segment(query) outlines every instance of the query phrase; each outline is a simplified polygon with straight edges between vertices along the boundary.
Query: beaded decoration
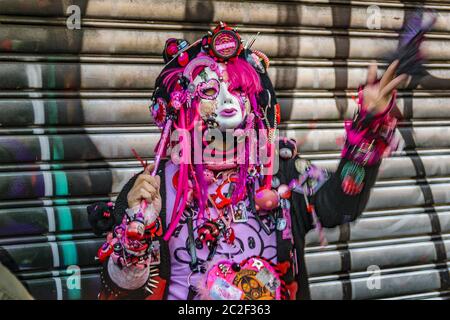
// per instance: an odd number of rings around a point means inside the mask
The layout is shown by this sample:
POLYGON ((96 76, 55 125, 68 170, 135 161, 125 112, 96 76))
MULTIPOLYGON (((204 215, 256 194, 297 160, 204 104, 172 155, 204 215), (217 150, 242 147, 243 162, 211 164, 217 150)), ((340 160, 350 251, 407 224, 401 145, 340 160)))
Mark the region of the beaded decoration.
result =
POLYGON ((358 96, 358 110, 353 120, 347 120, 344 124, 346 132, 346 141, 342 153, 342 157, 352 161, 363 166, 367 165, 371 166, 379 162, 381 158, 386 156, 397 149, 398 145, 398 140, 393 138, 397 122, 396 118, 390 114, 395 105, 396 99, 396 92, 394 92, 388 107, 382 113, 374 115, 363 108, 363 92, 364 86, 360 86, 358 96))

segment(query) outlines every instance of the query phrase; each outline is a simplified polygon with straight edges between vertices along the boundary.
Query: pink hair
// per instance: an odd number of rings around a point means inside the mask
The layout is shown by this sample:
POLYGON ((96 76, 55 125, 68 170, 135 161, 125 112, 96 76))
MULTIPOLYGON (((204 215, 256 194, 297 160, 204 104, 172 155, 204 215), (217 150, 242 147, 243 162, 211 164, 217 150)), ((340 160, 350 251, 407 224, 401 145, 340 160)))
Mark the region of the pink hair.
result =
POLYGON ((164 78, 163 83, 166 88, 167 92, 170 92, 174 90, 176 85, 179 78, 179 74, 183 72, 184 68, 173 68, 162 72, 160 76, 164 78))
POLYGON ((259 93, 263 90, 260 80, 259 76, 255 70, 248 62, 241 58, 236 59, 232 60, 227 63, 227 71, 229 79, 229 90, 232 91, 236 89, 240 89, 243 92, 249 97, 255 95, 259 93))

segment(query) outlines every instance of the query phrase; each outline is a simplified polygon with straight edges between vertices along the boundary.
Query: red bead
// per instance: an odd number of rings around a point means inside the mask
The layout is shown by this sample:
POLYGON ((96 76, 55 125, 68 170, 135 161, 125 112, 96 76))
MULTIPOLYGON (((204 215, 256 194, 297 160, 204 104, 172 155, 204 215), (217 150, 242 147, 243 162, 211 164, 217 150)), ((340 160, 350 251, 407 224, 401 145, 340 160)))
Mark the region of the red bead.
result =
POLYGON ((139 221, 131 221, 127 228, 126 234, 128 238, 132 239, 139 240, 143 238, 144 234, 145 227, 143 223, 139 221))
POLYGON ((291 192, 289 186, 285 184, 283 184, 278 187, 278 193, 282 199, 289 199, 291 196, 291 192))
POLYGON ((176 42, 173 42, 168 45, 166 50, 168 55, 173 56, 178 52, 178 47, 176 42))
POLYGON ((178 57, 178 62, 182 67, 183 65, 183 67, 187 65, 189 61, 189 56, 186 52, 182 52, 178 57))

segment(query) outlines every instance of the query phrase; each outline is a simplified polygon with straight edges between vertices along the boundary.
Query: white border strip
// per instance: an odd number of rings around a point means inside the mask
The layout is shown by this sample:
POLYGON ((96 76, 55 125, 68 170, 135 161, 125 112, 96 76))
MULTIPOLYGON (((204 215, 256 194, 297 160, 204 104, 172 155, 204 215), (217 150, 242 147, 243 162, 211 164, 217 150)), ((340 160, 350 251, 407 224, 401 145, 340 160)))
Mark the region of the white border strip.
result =
POLYGON ((45 209, 47 214, 48 222, 48 232, 55 232, 56 230, 55 216, 54 209, 53 207, 45 207, 45 209))
POLYGON ((51 242, 51 238, 53 237, 47 237, 49 242, 47 243, 50 245, 52 253, 53 261, 53 267, 59 267, 60 265, 60 260, 58 247, 56 243, 55 242, 51 242))
POLYGON ((57 296, 57 300, 63 300, 62 284, 61 279, 60 277, 54 277, 53 279, 55 283, 57 296))

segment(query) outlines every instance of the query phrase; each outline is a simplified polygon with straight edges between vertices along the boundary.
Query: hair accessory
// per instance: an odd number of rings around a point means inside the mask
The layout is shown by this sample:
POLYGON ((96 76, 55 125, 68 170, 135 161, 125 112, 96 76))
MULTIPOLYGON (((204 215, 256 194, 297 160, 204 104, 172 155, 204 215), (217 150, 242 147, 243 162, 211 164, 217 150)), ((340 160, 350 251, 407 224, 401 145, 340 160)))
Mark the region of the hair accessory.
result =
POLYGON ((179 64, 182 66, 184 66, 188 64, 189 60, 189 55, 185 52, 183 52, 179 54, 177 59, 179 64))
POLYGON ((257 33, 257 34, 253 36, 247 41, 246 42, 245 47, 244 45, 244 49, 250 49, 256 40, 257 38, 260 34, 260 32, 257 33))
POLYGON ((215 28, 213 32, 205 36, 202 40, 202 46, 205 51, 212 57, 219 62, 223 62, 235 57, 239 55, 243 48, 240 37, 236 31, 221 21, 220 24, 215 28))
POLYGON ((218 70, 218 66, 216 62, 211 58, 205 55, 199 55, 199 56, 192 60, 191 61, 185 68, 183 72, 183 76, 185 77, 191 82, 194 78, 193 72, 200 67, 208 67, 212 70, 214 71, 218 70))
POLYGON ((261 58, 258 56, 253 52, 249 50, 246 50, 245 53, 245 57, 247 61, 248 62, 254 67, 257 72, 261 73, 265 73, 265 69, 261 61, 261 58))
POLYGON ((166 121, 167 109, 167 103, 165 99, 161 97, 158 97, 154 103, 150 106, 150 110, 153 118, 157 126, 161 128, 164 127, 165 119, 166 121))
MULTIPOLYGON (((178 61, 181 65, 179 56, 182 56, 184 51, 188 48, 189 44, 186 40, 181 39, 169 38, 166 42, 165 47, 163 53, 164 62, 167 63, 176 56, 178 55, 178 61)), ((185 57, 181 59, 181 60, 186 59, 185 57)))
POLYGON ((270 65, 270 61, 268 57, 262 52, 258 50, 253 50, 253 53, 257 56, 263 61, 265 65, 265 69, 267 70, 268 69, 270 65))
POLYGON ((171 99, 170 101, 170 105, 176 110, 180 110, 186 100, 186 95, 181 91, 173 91, 170 95, 171 99))

